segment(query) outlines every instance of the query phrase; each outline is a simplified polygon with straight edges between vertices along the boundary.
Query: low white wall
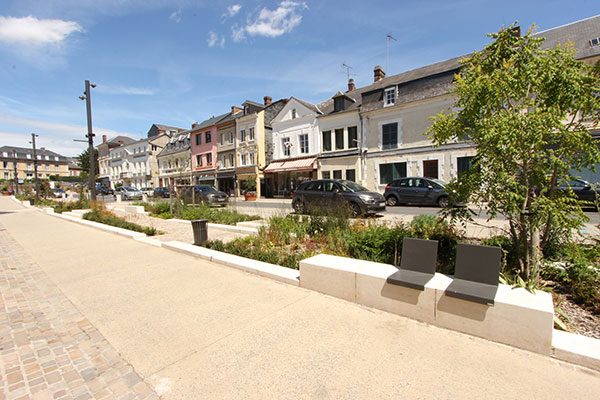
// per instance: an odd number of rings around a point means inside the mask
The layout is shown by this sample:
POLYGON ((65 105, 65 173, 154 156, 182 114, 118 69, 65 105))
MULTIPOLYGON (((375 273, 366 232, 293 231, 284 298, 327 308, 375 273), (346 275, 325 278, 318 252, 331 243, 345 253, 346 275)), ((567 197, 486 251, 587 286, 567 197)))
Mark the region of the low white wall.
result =
POLYGON ((549 293, 539 291, 534 294, 522 289, 499 284, 494 307, 445 296, 445 290, 452 281, 451 277, 436 273, 422 291, 387 283, 386 279, 398 269, 390 265, 321 254, 300 262, 300 286, 336 297, 450 329, 547 355, 551 355, 553 324, 553 302, 549 293))

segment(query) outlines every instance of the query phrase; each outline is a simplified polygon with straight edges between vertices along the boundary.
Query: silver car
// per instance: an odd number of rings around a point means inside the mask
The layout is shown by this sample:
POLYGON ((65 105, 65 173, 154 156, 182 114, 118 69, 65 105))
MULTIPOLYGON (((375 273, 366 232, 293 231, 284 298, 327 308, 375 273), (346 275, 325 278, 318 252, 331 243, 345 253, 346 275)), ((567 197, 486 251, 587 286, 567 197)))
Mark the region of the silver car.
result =
POLYGON ((139 189, 129 186, 123 186, 115 189, 114 194, 115 192, 115 196, 117 195, 121 195, 123 200, 140 200, 143 198, 143 194, 139 189))

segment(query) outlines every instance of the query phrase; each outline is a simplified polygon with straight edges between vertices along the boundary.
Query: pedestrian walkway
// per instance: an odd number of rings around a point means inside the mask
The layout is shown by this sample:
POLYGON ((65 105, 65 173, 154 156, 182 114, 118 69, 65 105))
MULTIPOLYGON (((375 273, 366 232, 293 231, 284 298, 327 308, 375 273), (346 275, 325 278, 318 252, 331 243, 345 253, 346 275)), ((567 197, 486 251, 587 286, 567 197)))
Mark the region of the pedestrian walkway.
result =
POLYGON ((158 398, 150 388, 86 318, 77 309, 13 238, 7 230, 0 224, 0 348, 0 382, 3 388, 0 399, 78 399, 95 398, 99 399, 134 398, 147 399, 158 398))
MULTIPOLYGON (((543 356, 431 326, 398 316, 360 306, 303 289, 91 228, 37 212, 0 214, 0 223, 76 308, 79 312, 133 369, 144 383, 165 399, 297 399, 502 398, 562 398, 595 399, 600 389, 600 374, 543 356)), ((41 313, 55 315, 52 307, 40 305, 48 300, 38 295, 41 313)), ((6 389, 6 368, 3 364, 1 381, 6 389)), ((11 280, 12 290, 26 283, 11 280)), ((25 368, 21 358, 12 367, 25 368)), ((75 343, 87 338, 82 335, 73 337, 75 343)), ((19 262, 11 268, 28 268, 19 262)), ((6 203, 0 197, 0 211, 6 203)))

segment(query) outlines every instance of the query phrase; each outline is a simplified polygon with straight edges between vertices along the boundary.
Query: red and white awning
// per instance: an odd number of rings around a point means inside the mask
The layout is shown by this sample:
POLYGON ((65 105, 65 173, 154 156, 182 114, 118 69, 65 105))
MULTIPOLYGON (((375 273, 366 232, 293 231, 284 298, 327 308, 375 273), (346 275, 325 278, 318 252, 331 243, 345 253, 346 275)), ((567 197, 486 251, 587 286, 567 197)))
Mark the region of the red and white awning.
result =
POLYGON ((311 157, 309 158, 305 158, 292 160, 276 161, 272 162, 265 168, 264 172, 281 172, 301 170, 311 170, 317 168, 316 161, 316 157, 311 157))

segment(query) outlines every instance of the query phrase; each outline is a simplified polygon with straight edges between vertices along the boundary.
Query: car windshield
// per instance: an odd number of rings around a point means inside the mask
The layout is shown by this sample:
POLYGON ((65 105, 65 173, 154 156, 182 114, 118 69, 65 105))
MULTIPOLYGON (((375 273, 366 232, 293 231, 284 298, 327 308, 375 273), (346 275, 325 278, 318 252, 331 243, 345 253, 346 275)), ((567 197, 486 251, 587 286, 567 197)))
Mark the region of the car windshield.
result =
POLYGON ((437 179, 430 178, 430 180, 438 184, 443 187, 447 186, 447 183, 441 180, 437 179))
POLYGON ((352 181, 344 180, 340 181, 338 181, 341 185, 344 191, 355 192, 363 192, 368 191, 368 189, 352 181))

